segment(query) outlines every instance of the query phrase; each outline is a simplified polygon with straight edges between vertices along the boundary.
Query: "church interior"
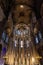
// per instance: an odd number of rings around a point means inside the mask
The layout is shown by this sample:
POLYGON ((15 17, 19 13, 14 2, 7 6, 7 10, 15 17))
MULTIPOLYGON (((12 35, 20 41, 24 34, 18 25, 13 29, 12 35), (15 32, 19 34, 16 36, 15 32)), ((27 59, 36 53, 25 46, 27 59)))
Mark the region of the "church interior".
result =
POLYGON ((0 0, 0 65, 43 65, 43 0, 0 0))

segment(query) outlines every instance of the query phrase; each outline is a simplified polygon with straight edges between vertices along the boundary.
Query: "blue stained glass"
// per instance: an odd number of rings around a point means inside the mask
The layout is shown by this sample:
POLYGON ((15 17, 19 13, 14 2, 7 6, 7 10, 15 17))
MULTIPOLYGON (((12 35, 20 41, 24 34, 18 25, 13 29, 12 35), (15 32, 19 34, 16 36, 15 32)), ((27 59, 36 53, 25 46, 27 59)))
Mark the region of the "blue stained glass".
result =
POLYGON ((6 47, 3 47, 2 50, 2 55, 5 55, 7 50, 6 47))
POLYGON ((22 34, 21 33, 18 29, 18 35, 22 34))
POLYGON ((39 40, 43 39, 42 38, 41 32, 39 32, 38 36, 39 34, 39 40))
POLYGON ((6 35, 4 31, 2 34, 2 38, 4 42, 5 41, 6 35))
POLYGON ((8 37, 7 35, 5 42, 8 43, 8 37))
POLYGON ((17 35, 20 35, 21 33, 21 31, 17 30, 15 31, 17 35))

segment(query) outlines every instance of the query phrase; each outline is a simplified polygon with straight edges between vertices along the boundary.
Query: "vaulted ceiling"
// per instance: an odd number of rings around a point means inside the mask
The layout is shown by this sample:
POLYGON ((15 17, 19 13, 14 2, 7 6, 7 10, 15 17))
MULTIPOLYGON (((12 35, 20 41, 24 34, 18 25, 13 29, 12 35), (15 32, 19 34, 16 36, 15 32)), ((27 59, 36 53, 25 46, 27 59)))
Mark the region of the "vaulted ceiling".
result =
MULTIPOLYGON (((3 31, 4 29, 5 24, 7 19, 8 19, 9 14, 14 5, 21 4, 23 4, 30 7, 31 8, 35 11, 37 17, 39 18, 40 16, 40 8, 41 4, 43 1, 43 0, 0 0, 0 8, 2 8, 2 12, 0 9, 1 13, 4 13, 2 15, 0 14, 2 17, 3 18, 0 17, 2 20, 0 22, 0 31, 3 31), (2 28, 2 26, 3 26, 3 27, 2 28)), ((16 14, 18 10, 20 13, 19 9, 21 8, 17 9, 16 14)), ((27 9, 26 7, 25 13, 26 12, 27 12, 27 9)), ((28 16, 28 14, 27 13, 24 15, 28 16)), ((19 16, 19 14, 18 14, 14 17, 16 18, 17 15, 19 16)), ((22 19, 23 20, 22 16, 20 20, 19 18, 20 21, 22 19)), ((20 14, 21 16, 22 11, 20 14)), ((26 21, 25 18, 24 21, 26 21)), ((23 13, 22 15, 24 16, 23 13)), ((28 17, 27 20, 28 22, 28 17)), ((17 7, 19 7, 18 5, 17 7)), ((25 6, 24 7, 25 9, 25 6)))
POLYGON ((15 5, 15 3, 18 4, 18 3, 21 4, 19 3, 23 4, 21 3, 26 4, 33 8, 38 16, 39 18, 40 12, 39 14, 40 10, 39 12, 41 4, 43 1, 43 0, 0 0, 0 4, 6 16, 8 16, 8 14, 13 5, 15 5))

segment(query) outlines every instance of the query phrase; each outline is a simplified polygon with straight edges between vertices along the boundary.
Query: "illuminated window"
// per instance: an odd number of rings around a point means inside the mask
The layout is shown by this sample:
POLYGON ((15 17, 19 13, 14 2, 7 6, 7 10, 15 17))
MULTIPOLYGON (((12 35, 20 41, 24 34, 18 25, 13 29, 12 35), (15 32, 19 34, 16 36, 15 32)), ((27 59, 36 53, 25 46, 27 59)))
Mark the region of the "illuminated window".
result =
POLYGON ((23 40, 20 40, 20 47, 23 48, 24 42, 23 40))
POLYGON ((29 42, 30 44, 29 40, 26 40, 27 47, 29 47, 29 42))
POLYGON ((25 47, 29 47, 30 39, 30 27, 29 27, 25 24, 21 24, 23 23, 19 24, 18 24, 14 27, 13 36, 14 47, 18 47, 19 46, 21 48, 25 47))
POLYGON ((3 57, 6 53, 7 49, 8 48, 4 47, 2 49, 2 55, 3 57))
POLYGON ((39 30, 38 36, 39 34, 39 40, 43 39, 42 38, 42 35, 40 31, 39 30))
POLYGON ((14 40, 14 46, 17 47, 18 41, 19 40, 14 40))
POLYGON ((2 34, 2 40, 5 41, 6 35, 4 31, 2 34))
POLYGON ((3 42, 8 43, 8 40, 9 38, 5 32, 2 33, 2 38, 3 42))
POLYGON ((7 35, 5 42, 8 43, 8 39, 9 39, 7 35))
POLYGON ((35 38, 35 41, 38 45, 39 41, 37 35, 35 38))

